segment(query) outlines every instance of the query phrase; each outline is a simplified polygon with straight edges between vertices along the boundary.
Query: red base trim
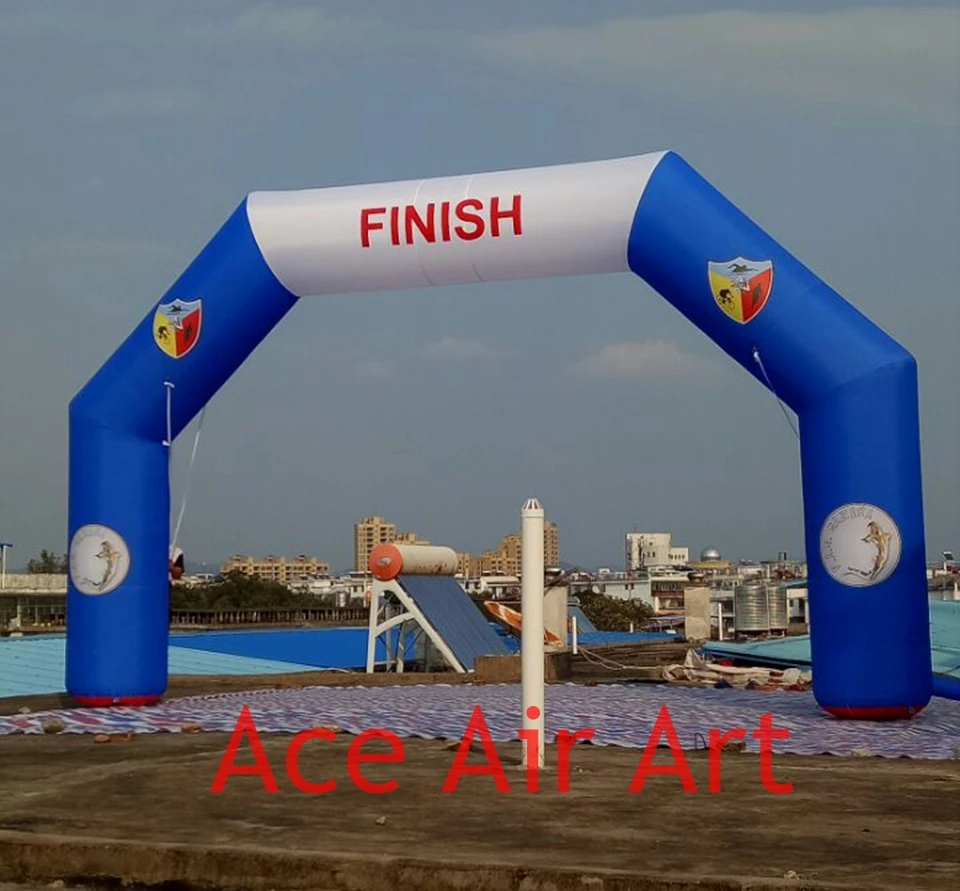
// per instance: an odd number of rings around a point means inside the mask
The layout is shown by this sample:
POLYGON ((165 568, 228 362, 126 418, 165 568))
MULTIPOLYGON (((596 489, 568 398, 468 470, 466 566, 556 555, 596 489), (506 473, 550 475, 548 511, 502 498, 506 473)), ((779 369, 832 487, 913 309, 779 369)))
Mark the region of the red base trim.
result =
POLYGON ((76 696, 71 697, 81 706, 97 708, 122 706, 127 707, 141 707, 155 704, 161 701, 163 695, 149 695, 143 696, 98 697, 76 696))
POLYGON ((825 711, 838 719, 849 720, 887 721, 908 719, 919 713, 926 706, 901 706, 864 708, 850 707, 825 707, 825 711))

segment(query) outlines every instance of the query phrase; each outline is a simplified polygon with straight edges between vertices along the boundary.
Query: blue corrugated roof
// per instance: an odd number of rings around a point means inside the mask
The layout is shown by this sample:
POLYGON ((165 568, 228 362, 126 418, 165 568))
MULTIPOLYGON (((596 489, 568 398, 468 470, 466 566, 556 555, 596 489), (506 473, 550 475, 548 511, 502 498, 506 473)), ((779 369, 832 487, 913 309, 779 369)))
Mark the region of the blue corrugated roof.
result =
MULTIPOLYGON (((171 636, 171 644, 182 648, 295 663, 313 670, 320 668, 363 669, 366 663, 368 627, 346 627, 286 630, 257 630, 187 633, 171 636)), ((377 651, 377 661, 385 659, 385 648, 380 644, 377 651)))
POLYGON ((960 602, 944 602, 934 601, 930 603, 931 613, 931 632, 934 673, 952 677, 960 682, 960 602))
POLYGON ((749 642, 719 641, 710 641, 705 643, 701 649, 715 656, 740 659, 748 657, 759 664, 768 665, 775 667, 810 667, 810 644, 808 635, 803 635, 779 639, 749 642))
POLYGON ((580 606, 568 606, 568 615, 570 618, 577 617, 578 635, 586 633, 592 633, 598 630, 588 617, 580 606))
POLYGON ((65 637, 24 637, 20 638, 0 638, 0 697, 19 696, 62 692, 64 688, 65 656, 65 637))
POLYGON ((683 641, 681 636, 664 632, 636 632, 632 633, 627 631, 594 631, 578 635, 578 645, 590 647, 594 646, 636 643, 667 640, 672 641, 683 641))
MULTIPOLYGON (((0 638, 0 697, 32 695, 64 692, 65 681, 65 637, 60 636, 0 638)), ((315 665, 287 661, 246 657, 239 655, 177 646, 172 643, 169 649, 169 671, 171 675, 246 675, 287 673, 315 670, 315 665)))
MULTIPOLYGON (((595 631, 578 633, 578 645, 587 647, 617 644, 633 643, 668 640, 673 641, 682 641, 683 637, 665 632, 641 632, 595 631)), ((518 653, 520 649, 520 638, 509 631, 500 624, 491 622, 491 626, 512 653, 518 653)))
POLYGON ((255 658, 215 652, 208 652, 171 645, 169 649, 169 675, 194 675, 198 676, 223 675, 275 674, 314 670, 313 665, 286 661, 255 658))
MULTIPOLYGON (((786 666, 811 667, 809 635, 781 639, 744 643, 710 641, 704 645, 703 649, 715 656, 740 659, 747 657, 760 664, 778 667, 786 666)), ((960 682, 960 602, 942 601, 932 601, 930 605, 932 662, 934 674, 938 677, 960 682)), ((953 684, 938 686, 940 690, 953 689, 953 684)), ((882 641, 878 641, 878 658, 882 656, 882 641)))
POLYGON ((507 655, 510 650, 470 598, 453 577, 431 576, 402 576, 397 579, 467 671, 473 670, 476 657, 484 655, 507 655))

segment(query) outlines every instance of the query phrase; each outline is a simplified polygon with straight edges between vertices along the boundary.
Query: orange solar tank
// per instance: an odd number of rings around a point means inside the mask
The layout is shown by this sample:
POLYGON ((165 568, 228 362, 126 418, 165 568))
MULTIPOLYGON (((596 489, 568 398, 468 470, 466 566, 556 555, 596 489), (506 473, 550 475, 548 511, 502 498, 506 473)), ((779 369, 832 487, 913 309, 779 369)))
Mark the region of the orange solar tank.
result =
POLYGON ((427 545, 409 545, 381 544, 372 549, 369 559, 369 569, 373 576, 380 581, 389 581, 401 574, 410 575, 434 575, 453 576, 458 570, 458 560, 456 552, 447 547, 427 545))

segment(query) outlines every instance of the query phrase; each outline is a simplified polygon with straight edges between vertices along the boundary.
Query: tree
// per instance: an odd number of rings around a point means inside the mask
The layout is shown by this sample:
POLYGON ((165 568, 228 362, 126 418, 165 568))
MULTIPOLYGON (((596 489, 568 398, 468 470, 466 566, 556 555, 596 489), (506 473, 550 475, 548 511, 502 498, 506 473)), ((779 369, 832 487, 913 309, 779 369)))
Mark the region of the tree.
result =
POLYGON ((61 557, 57 557, 54 553, 43 549, 38 557, 28 560, 27 572, 31 574, 66 574, 67 570, 68 560, 65 554, 61 557))
POLYGON ((310 595, 296 593, 279 583, 258 578, 239 571, 232 571, 210 582, 189 587, 177 584, 171 586, 171 608, 179 610, 186 609, 247 609, 317 607, 318 599, 310 595))
POLYGON ((578 594, 583 611, 598 630, 611 631, 629 631, 632 622, 637 630, 652 617, 653 611, 649 605, 638 600, 623 600, 587 591, 578 594))

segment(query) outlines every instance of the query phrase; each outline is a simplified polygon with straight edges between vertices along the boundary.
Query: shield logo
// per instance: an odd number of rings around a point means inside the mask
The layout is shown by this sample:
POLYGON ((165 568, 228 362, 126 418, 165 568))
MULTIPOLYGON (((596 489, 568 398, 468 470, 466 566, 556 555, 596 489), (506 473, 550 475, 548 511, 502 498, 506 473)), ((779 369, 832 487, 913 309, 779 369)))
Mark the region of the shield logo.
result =
POLYGON ((181 358, 189 353, 199 339, 202 319, 202 300, 198 299, 191 301, 176 300, 170 303, 159 305, 154 316, 153 331, 155 342, 166 354, 175 359, 181 358))
POLYGON ((742 324, 746 324, 756 317, 765 306, 772 291, 773 275, 773 263, 769 260, 758 261, 737 257, 729 261, 708 263, 708 273, 711 290, 718 306, 732 319, 742 324))

